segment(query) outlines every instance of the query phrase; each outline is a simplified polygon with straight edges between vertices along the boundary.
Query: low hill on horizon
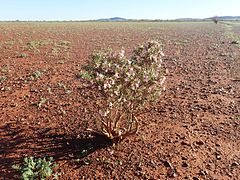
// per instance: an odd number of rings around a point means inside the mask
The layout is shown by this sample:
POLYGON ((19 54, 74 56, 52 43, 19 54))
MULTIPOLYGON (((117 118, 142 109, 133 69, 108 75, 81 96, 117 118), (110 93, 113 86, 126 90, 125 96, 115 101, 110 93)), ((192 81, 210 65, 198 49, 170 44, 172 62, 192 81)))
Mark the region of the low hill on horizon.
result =
POLYGON ((214 19, 212 18, 216 18, 220 21, 231 21, 240 20, 240 16, 214 16, 216 17, 202 18, 180 18, 168 20, 158 19, 130 19, 119 17, 105 18, 93 20, 93 21, 106 22, 115 22, 132 21, 206 21, 214 19))

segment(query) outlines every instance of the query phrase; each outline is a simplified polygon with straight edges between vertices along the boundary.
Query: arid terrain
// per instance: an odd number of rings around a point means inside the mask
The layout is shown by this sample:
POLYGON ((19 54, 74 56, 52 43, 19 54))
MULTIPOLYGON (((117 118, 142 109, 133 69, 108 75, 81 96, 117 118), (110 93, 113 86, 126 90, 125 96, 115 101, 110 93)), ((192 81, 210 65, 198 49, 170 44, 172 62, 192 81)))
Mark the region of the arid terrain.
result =
POLYGON ((63 22, 0 22, 0 179, 18 179, 18 173, 12 169, 12 165, 21 163, 24 157, 37 157, 52 156, 58 165, 54 170, 60 174, 59 179, 153 179, 160 180, 164 179, 215 180, 240 180, 240 40, 240 24, 235 23, 191 22, 176 23, 171 22, 63 22), (148 108, 148 111, 140 116, 140 127, 137 134, 116 145, 109 145, 107 140, 102 137, 94 136, 87 132, 87 128, 94 128, 94 122, 98 112, 91 90, 79 76, 80 71, 93 51, 105 48, 111 48, 117 50, 124 48, 128 55, 140 43, 148 40, 158 40, 163 44, 164 60, 164 66, 167 70, 166 89, 163 93, 158 104, 148 108))

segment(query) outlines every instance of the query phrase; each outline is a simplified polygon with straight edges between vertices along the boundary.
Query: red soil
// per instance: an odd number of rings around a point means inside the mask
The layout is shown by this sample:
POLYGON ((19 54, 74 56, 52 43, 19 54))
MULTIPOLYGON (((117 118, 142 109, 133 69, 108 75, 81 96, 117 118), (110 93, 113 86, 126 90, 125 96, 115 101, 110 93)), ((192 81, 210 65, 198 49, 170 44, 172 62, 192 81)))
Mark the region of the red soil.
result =
MULTIPOLYGON (((227 30, 223 24, 205 23, 159 23, 0 23, 0 30, 0 175, 1 179, 17 179, 17 175, 11 166, 22 162, 23 158, 27 156, 42 157, 46 155, 53 157, 58 165, 56 171, 61 173, 60 179, 195 179, 221 179, 225 180, 240 179, 240 53, 239 49, 226 34, 227 30), (110 145, 104 137, 93 136, 86 132, 86 128, 93 128, 97 110, 94 101, 94 96, 81 80, 76 77, 79 72, 93 50, 110 47, 117 50, 123 47, 129 52, 139 43, 149 40, 160 40, 163 44, 163 50, 165 54, 164 65, 169 71, 166 82, 166 89, 157 105, 151 108, 148 113, 141 115, 140 128, 138 134, 129 138, 117 145, 110 145), (39 79, 32 74, 37 71, 42 73, 39 79), (19 56, 23 53, 28 55, 25 59, 19 56)), ((231 32, 240 33, 237 25, 231 32)))

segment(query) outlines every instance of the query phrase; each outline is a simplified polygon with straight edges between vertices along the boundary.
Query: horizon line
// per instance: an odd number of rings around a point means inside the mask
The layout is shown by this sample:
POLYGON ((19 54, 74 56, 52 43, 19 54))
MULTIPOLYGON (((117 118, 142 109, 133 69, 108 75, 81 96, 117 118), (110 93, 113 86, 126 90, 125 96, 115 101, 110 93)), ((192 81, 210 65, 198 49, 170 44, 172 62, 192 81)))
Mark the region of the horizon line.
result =
MULTIPOLYGON (((115 17, 102 18, 94 19, 58 19, 44 19, 40 20, 40 19, 35 20, 27 19, 29 20, 23 19, 25 20, 21 19, 3 20, 0 19, 0 22, 34 22, 43 21, 47 22, 66 21, 72 22, 71 21, 85 22, 92 21, 100 21, 98 22, 105 21, 114 21, 113 19, 122 19, 118 21, 168 21, 185 20, 193 20, 204 21, 219 17, 219 18, 223 17, 236 18, 238 18, 234 20, 240 20, 240 15, 238 16, 225 15, 223 16, 214 16, 203 18, 195 18, 189 17, 175 18, 163 19, 159 19, 141 18, 131 18, 115 17)), ((118 22, 117 20, 115 21, 118 22)))

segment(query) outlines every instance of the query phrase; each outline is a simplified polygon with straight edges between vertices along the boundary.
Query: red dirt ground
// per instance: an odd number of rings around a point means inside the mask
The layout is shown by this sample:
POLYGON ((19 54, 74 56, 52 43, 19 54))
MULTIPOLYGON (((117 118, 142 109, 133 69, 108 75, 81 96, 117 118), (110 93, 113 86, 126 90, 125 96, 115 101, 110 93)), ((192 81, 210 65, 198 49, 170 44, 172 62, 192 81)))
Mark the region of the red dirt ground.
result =
POLYGON ((31 156, 37 157, 52 156, 58 165, 56 171, 62 174, 59 179, 183 179, 235 180, 240 179, 240 56, 239 46, 233 43, 229 33, 240 37, 240 28, 236 25, 230 30, 224 24, 204 23, 110 23, 59 23, 7 23, 1 22, 0 27, 0 172, 1 179, 18 179, 17 175, 11 166, 22 162, 23 158, 31 156), (130 53, 137 44, 150 40, 160 40, 163 44, 163 50, 165 54, 164 65, 168 70, 166 85, 166 89, 157 105, 150 108, 149 112, 141 116, 140 128, 138 134, 129 138, 117 145, 109 145, 106 139, 86 133, 87 128, 93 128, 97 110, 94 101, 94 96, 91 91, 77 75, 93 50, 110 47, 117 50, 123 47, 130 53), (36 71, 40 72, 40 77, 36 77, 36 71), (24 53, 27 57, 20 57, 24 53))

